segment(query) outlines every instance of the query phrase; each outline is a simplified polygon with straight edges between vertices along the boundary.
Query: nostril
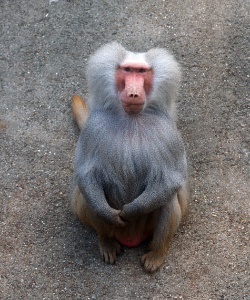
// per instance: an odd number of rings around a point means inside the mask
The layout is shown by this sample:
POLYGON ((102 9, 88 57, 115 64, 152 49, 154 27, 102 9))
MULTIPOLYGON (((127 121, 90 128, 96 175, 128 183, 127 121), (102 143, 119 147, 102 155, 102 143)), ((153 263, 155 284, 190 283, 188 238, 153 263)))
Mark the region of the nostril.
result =
POLYGON ((129 94, 129 97, 132 98, 138 98, 140 96, 138 94, 134 94, 133 93, 129 94))

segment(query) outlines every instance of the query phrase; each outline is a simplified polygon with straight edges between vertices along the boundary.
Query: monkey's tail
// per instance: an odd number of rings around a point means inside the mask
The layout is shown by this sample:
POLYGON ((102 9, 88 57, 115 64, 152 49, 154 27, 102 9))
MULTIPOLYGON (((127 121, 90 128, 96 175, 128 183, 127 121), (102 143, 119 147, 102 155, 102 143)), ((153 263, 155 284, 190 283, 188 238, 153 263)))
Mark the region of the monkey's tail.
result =
POLYGON ((74 95, 72 97, 72 109, 73 117, 79 128, 82 129, 87 119, 89 114, 89 110, 87 104, 80 96, 74 95))

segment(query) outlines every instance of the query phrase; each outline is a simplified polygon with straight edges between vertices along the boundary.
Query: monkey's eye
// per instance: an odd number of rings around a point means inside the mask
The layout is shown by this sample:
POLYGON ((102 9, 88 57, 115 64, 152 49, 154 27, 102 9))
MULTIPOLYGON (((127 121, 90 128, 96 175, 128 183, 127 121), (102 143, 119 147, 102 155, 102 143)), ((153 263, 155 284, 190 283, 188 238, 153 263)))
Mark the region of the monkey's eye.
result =
POLYGON ((145 73, 146 71, 147 70, 143 68, 139 68, 141 69, 138 69, 138 73, 145 73))
POLYGON ((125 66, 124 71, 128 72, 132 72, 132 69, 130 67, 126 67, 125 66))

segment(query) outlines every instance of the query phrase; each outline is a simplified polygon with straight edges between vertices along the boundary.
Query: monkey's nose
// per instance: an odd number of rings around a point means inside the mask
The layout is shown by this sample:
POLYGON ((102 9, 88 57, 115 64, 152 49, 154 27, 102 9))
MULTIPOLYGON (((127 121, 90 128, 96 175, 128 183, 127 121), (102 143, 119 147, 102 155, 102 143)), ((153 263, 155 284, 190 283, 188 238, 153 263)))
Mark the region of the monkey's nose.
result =
POLYGON ((131 98, 138 98, 139 96, 139 94, 135 93, 129 93, 128 97, 131 98))

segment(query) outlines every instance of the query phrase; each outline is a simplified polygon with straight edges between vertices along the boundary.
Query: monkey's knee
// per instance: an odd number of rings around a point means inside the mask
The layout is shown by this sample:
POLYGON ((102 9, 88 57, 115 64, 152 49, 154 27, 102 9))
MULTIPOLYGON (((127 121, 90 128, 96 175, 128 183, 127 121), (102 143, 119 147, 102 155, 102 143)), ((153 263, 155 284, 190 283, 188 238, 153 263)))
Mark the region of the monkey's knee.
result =
POLYGON ((82 129, 89 115, 89 111, 88 107, 86 103, 80 96, 74 95, 72 97, 72 109, 73 117, 79 128, 80 129, 82 129))
POLYGON ((93 228, 99 236, 103 236, 112 237, 114 234, 114 226, 108 224, 96 215, 91 209, 87 203, 80 190, 78 186, 76 186, 73 191, 72 196, 71 202, 72 210, 79 219, 82 222, 86 225, 87 225, 93 228))
POLYGON ((166 206, 160 211, 156 227, 150 247, 150 251, 142 257, 141 261, 144 268, 146 272, 152 273, 158 270, 164 262, 165 258, 170 246, 171 241, 179 226, 182 218, 182 213, 180 205, 178 200, 177 193, 166 206))
POLYGON ((79 187, 77 185, 75 188, 74 186, 73 192, 71 198, 71 207, 73 212, 80 220, 82 222, 89 226, 93 227, 93 225, 91 219, 91 213, 88 208, 85 200, 83 196, 80 191, 79 187))
POLYGON ((175 194, 173 198, 168 203, 160 212, 158 218, 152 242, 152 244, 155 248, 164 249, 168 249, 169 243, 179 226, 182 218, 182 213, 181 206, 180 206, 177 194, 175 194))
POLYGON ((186 185, 184 186, 179 190, 177 194, 178 200, 180 206, 182 217, 186 215, 188 211, 189 192, 187 187, 186 185))
POLYGON ((176 194, 161 212, 160 211, 158 222, 156 227, 151 245, 151 249, 154 249, 159 252, 163 253, 163 254, 167 252, 172 238, 177 230, 180 224, 182 217, 182 213, 180 205, 178 199, 177 194, 176 194))
POLYGON ((168 226, 169 230, 169 234, 171 237, 171 239, 177 230, 181 222, 182 216, 182 208, 179 201, 178 195, 176 194, 172 201, 172 204, 170 204, 169 209, 169 222, 168 226))

